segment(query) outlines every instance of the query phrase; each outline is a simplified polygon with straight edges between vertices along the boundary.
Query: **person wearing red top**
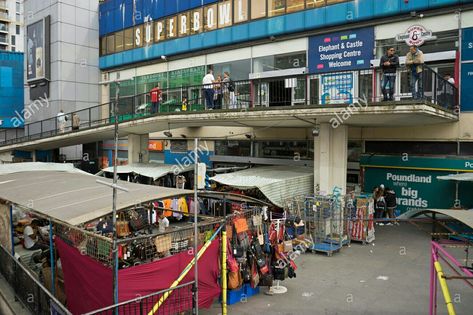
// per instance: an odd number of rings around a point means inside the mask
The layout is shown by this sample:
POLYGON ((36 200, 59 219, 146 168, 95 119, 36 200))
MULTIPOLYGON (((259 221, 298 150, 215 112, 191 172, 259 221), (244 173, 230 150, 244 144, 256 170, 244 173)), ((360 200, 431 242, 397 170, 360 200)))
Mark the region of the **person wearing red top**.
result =
POLYGON ((151 88, 150 94, 152 106, 152 114, 157 113, 158 111, 158 109, 161 98, 162 90, 161 92, 159 82, 156 87, 152 89, 151 88))

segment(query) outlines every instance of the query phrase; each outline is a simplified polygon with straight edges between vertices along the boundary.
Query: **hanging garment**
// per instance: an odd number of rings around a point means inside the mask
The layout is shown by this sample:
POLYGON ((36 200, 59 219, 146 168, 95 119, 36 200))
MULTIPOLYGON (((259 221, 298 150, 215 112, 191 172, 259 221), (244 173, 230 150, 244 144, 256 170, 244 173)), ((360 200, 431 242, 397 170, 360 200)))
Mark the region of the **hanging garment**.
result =
POLYGON ((182 212, 184 216, 188 216, 189 214, 188 205, 186 200, 185 197, 181 197, 178 201, 178 211, 182 212))
MULTIPOLYGON (((175 211, 179 211, 179 206, 178 199, 172 199, 171 205, 171 209, 175 211)), ((183 216, 182 215, 181 213, 177 212, 173 212, 172 215, 174 217, 178 220, 181 220, 183 216)))
MULTIPOLYGON (((170 199, 164 199, 163 202, 163 208, 166 209, 171 209, 172 207, 172 200, 170 199)), ((169 210, 164 210, 164 216, 169 217, 173 215, 173 212, 169 210)))

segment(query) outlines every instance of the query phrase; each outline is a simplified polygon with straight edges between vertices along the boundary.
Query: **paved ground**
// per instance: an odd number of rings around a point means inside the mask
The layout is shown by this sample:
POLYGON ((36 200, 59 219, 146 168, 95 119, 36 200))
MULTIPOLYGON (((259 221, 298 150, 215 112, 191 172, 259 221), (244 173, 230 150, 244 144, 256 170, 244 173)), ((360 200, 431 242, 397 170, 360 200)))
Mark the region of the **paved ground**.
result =
MULTIPOLYGON (((428 233, 430 226, 423 226, 424 231, 407 223, 398 227, 390 226, 378 227, 376 234, 376 242, 372 245, 363 245, 355 243, 332 257, 308 253, 295 260, 298 266, 297 278, 284 281, 284 285, 289 289, 285 295, 268 296, 263 294, 249 298, 246 303, 239 303, 229 307, 229 314, 281 314, 285 315, 314 314, 318 315, 365 314, 387 315, 392 314, 410 314, 415 315, 428 314, 429 290, 430 235, 428 233)), ((457 314, 473 315, 473 290, 460 280, 451 280, 449 283, 457 314)), ((439 290, 438 314, 447 314, 442 295, 439 290)), ((219 305, 215 304, 212 309, 199 312, 206 315, 220 314, 219 305)))

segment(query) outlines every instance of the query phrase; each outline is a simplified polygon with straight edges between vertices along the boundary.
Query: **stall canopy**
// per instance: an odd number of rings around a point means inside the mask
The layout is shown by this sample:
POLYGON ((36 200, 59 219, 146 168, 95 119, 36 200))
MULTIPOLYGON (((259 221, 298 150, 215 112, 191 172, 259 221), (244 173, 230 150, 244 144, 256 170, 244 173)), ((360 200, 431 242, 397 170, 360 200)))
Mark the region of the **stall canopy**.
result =
MULTIPOLYGON (((63 164, 56 164, 50 163, 42 165, 37 163, 36 170, 31 169, 34 165, 26 165, 20 163, 0 166, 0 198, 46 216, 74 225, 80 224, 112 213, 112 188, 96 182, 98 180, 112 183, 112 180, 88 174, 63 164)), ((123 181, 119 181, 119 186, 126 188, 128 192, 118 190, 117 205, 118 210, 133 206, 137 204, 159 199, 171 198, 176 196, 192 194, 192 191, 156 186, 136 184, 123 181)))
POLYGON ((473 210, 458 210, 436 209, 420 209, 416 210, 411 210, 405 213, 398 218, 403 219, 407 219, 430 213, 434 213, 443 215, 448 216, 466 225, 471 228, 473 228, 473 210))
MULTIPOLYGON (((168 174, 177 174, 193 170, 194 165, 186 166, 167 164, 147 163, 136 163, 134 164, 117 166, 117 174, 135 174, 152 178, 154 180, 155 180, 168 174)), ((113 173, 113 167, 109 167, 104 169, 96 175, 100 175, 104 172, 113 173)))
POLYGON ((462 181, 467 182, 473 182, 473 173, 463 173, 459 174, 451 174, 443 176, 437 176, 437 179, 442 180, 462 181))
POLYGON ((260 190, 272 203, 280 207, 284 207, 285 202, 296 196, 305 196, 313 193, 314 177, 312 169, 304 167, 272 166, 266 167, 257 167, 236 172, 216 175, 210 179, 221 184, 233 187, 238 189, 245 190, 256 188, 260 190))

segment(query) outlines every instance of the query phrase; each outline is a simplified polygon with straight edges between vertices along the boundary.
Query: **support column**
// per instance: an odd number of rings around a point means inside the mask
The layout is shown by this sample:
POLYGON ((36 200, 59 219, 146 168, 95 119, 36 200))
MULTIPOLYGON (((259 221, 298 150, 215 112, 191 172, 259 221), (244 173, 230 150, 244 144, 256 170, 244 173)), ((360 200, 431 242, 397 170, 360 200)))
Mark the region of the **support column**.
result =
POLYGON ((128 164, 137 163, 148 163, 149 159, 148 145, 149 139, 149 134, 140 135, 132 134, 128 136, 128 164), (141 154, 141 162, 140 159, 140 152, 141 154))
POLYGON ((314 182, 315 188, 314 190, 317 194, 317 191, 328 194, 332 193, 334 187, 340 187, 342 190, 342 194, 346 194, 347 168, 348 127, 343 125, 333 128, 329 123, 320 124, 319 135, 314 137, 314 182))
POLYGON ((32 162, 36 162, 37 160, 36 154, 36 150, 33 150, 31 153, 32 162))

